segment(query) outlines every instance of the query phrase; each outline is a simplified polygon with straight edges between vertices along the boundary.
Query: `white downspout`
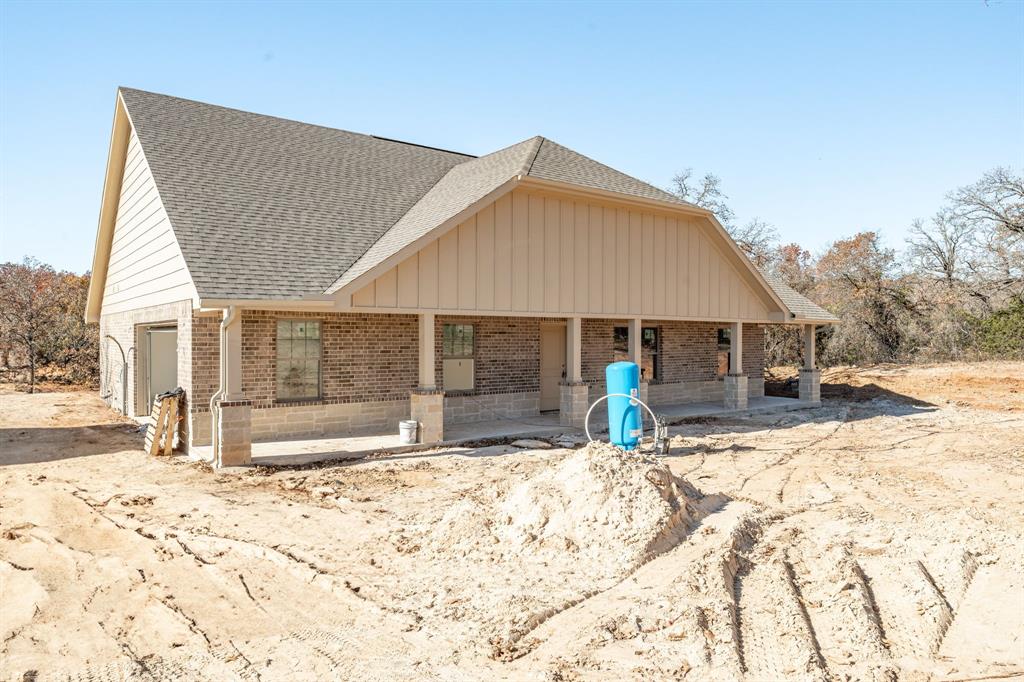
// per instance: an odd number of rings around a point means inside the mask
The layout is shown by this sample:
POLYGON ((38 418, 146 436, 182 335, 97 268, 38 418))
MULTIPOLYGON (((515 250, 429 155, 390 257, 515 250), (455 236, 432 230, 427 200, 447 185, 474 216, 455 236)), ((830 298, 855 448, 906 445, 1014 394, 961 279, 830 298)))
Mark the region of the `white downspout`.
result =
POLYGON ((219 419, 220 415, 217 404, 225 394, 225 386, 227 382, 227 329, 234 321, 237 315, 236 306, 232 305, 224 309, 224 313, 219 332, 219 381, 217 391, 211 396, 210 405, 212 428, 212 463, 214 467, 220 467, 219 419))

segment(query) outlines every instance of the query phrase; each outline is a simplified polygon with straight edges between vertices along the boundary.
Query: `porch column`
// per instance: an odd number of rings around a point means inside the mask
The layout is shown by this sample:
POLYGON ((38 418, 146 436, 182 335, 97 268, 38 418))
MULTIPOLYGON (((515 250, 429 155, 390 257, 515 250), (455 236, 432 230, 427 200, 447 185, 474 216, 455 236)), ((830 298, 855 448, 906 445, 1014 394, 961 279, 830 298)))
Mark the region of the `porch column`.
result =
POLYGON ((820 371, 816 366, 816 325, 811 324, 802 326, 804 353, 804 363, 799 374, 799 400, 814 403, 820 403, 820 371))
POLYGON ((251 464, 252 445, 251 428, 251 401, 247 400, 242 390, 242 310, 232 307, 225 314, 220 329, 221 393, 215 407, 217 411, 217 429, 213 437, 217 439, 216 466, 242 466, 251 464))
POLYGON ((436 379, 435 336, 435 313, 420 313, 419 318, 418 341, 418 387, 410 396, 410 418, 418 423, 417 440, 421 443, 431 443, 443 441, 444 403, 444 392, 437 389, 436 379))
POLYGON ((582 340, 581 335, 582 321, 580 317, 574 317, 566 319, 566 365, 565 378, 561 386, 560 407, 560 423, 567 426, 582 427, 588 407, 589 394, 588 387, 582 380, 582 340))
POLYGON ((639 318, 633 318, 628 321, 628 348, 629 360, 639 365, 641 364, 641 338, 642 320, 639 318))
POLYGON ((743 344, 742 334, 743 330, 743 322, 735 322, 730 325, 730 346, 729 371, 725 378, 724 395, 724 405, 726 409, 746 409, 748 402, 748 378, 743 372, 743 360, 742 356, 743 344))

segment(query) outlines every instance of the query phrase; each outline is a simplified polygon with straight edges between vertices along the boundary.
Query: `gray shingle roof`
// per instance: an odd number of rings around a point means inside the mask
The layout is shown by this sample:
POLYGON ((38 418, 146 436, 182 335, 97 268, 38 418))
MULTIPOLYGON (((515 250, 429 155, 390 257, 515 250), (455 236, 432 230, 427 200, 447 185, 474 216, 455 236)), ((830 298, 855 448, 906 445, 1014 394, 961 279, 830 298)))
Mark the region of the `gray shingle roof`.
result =
MULTIPOLYGON (((539 136, 478 158, 472 156, 121 87, 120 91, 200 297, 231 299, 292 299, 336 291, 519 175, 692 207, 669 193, 539 136)), ((767 282, 797 317, 821 321, 838 319, 775 278, 763 273, 767 282)))
POLYGON ((345 273, 328 289, 328 293, 334 292, 456 215, 516 176, 527 172, 543 138, 535 137, 498 151, 455 166, 433 187, 345 273))
POLYGON ((793 312, 797 319, 805 319, 822 322, 829 321, 838 321, 837 317, 793 289, 779 277, 775 275, 762 270, 761 274, 767 282, 791 312, 793 312))
POLYGON ((200 297, 264 299, 293 298, 323 292, 428 191, 451 168, 473 157, 131 89, 120 90, 200 297))

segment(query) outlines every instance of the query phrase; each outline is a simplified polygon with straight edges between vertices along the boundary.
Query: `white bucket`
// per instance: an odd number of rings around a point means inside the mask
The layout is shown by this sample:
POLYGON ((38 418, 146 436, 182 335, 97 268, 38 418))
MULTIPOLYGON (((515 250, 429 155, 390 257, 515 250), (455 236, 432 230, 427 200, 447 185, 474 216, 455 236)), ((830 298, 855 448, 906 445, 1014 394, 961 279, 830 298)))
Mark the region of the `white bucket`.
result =
POLYGON ((403 444, 415 444, 417 440, 417 436, 418 422, 414 420, 401 420, 399 423, 399 428, 400 442, 403 444))

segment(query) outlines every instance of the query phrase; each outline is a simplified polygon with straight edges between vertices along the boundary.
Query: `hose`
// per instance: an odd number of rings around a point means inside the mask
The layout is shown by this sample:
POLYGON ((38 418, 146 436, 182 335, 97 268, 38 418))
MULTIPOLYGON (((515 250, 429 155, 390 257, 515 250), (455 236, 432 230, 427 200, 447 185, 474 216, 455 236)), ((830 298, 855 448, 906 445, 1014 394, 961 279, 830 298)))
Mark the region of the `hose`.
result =
MULTIPOLYGON (((584 424, 584 428, 589 442, 594 442, 595 440, 592 436, 589 429, 589 420, 594 409, 601 402, 611 397, 621 397, 629 399, 633 403, 641 405, 651 417, 654 425, 655 443, 655 452, 662 449, 657 443, 659 431, 663 439, 668 433, 661 424, 657 416, 646 403, 642 401, 637 397, 619 393, 607 394, 595 400, 588 410, 585 417, 584 424)), ((641 420, 641 440, 643 437, 643 420, 641 420)))

